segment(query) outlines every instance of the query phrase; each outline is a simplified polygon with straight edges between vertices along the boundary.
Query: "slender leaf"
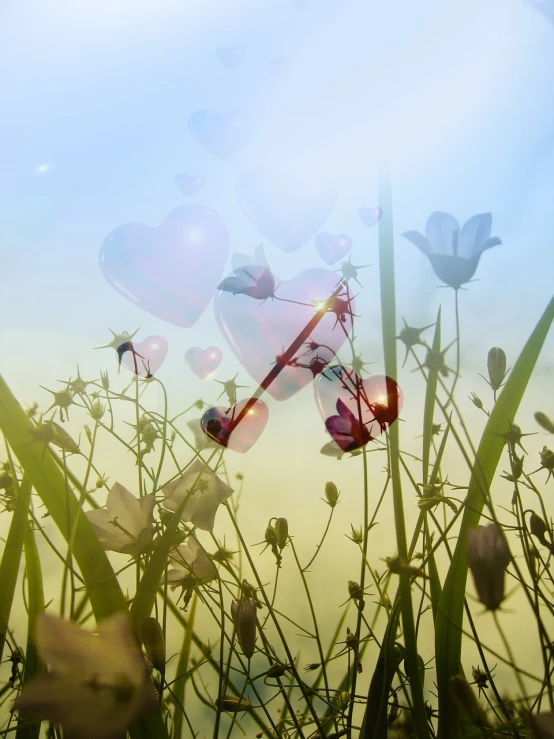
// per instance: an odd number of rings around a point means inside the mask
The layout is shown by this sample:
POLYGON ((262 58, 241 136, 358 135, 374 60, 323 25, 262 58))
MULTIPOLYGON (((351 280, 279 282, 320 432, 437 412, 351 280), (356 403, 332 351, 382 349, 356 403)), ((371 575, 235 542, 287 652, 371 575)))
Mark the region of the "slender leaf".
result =
MULTIPOLYGON (((379 182, 379 201, 383 214, 379 224, 379 257, 383 344, 385 361, 385 375, 397 380, 395 283, 393 226, 391 189, 388 172, 383 168, 380 173, 379 182)), ((399 576, 399 586, 402 620, 407 657, 406 662, 408 679, 412 695, 412 715, 419 739, 428 739, 429 735, 426 712, 417 660, 417 644, 409 574, 402 572, 399 576)), ((399 557, 404 561, 408 562, 408 555, 400 472, 400 453, 399 422, 392 424, 388 432, 390 455, 390 470, 392 486, 397 548, 399 557)))
POLYGON ((3 585, 0 589, 0 662, 2 658, 8 626, 19 570, 25 535, 32 488, 29 478, 25 475, 17 493, 16 503, 0 566, 0 581, 3 585))

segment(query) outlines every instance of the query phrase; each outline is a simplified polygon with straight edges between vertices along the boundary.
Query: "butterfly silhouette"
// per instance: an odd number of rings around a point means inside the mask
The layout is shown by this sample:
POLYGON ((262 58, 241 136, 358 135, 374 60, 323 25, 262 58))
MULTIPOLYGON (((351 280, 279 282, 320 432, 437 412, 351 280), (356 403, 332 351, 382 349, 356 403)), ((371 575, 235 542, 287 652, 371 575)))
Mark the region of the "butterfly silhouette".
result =
POLYGON ((260 265, 247 265, 234 270, 232 275, 226 278, 219 284, 217 289, 231 293, 235 295, 240 294, 264 301, 270 297, 273 298, 275 294, 275 280, 270 270, 260 265))

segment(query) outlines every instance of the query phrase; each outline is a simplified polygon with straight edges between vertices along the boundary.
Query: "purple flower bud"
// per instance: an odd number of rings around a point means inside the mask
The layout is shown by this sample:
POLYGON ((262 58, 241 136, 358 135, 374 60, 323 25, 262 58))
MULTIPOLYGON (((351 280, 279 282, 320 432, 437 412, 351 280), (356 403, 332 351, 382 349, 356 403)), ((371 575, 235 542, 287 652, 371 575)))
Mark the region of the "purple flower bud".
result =
POLYGON ((469 529, 468 556, 468 562, 479 599, 488 610, 497 610, 504 598, 504 579, 506 567, 511 562, 511 555, 505 539, 497 524, 492 523, 486 526, 480 526, 476 529, 469 529))

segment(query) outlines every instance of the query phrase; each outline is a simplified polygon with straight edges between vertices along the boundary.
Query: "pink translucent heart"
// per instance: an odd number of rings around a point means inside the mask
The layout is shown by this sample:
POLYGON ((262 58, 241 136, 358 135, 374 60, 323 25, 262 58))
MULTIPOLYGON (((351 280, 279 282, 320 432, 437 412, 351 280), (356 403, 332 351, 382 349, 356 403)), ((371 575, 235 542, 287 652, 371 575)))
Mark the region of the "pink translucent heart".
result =
POLYGON ((256 442, 267 424, 269 412, 265 403, 260 400, 253 401, 249 399, 240 401, 229 409, 222 406, 210 408, 202 415, 201 426, 206 436, 225 448, 243 453, 249 450, 256 442))
POLYGON ((352 248, 352 240, 348 235, 342 234, 335 236, 329 233, 323 232, 316 236, 314 242, 317 253, 326 264, 331 265, 337 262, 346 256, 352 248))
POLYGON ((150 227, 140 223, 125 224, 111 232, 102 245, 100 253, 100 268, 107 281, 125 298, 147 312, 170 323, 187 328, 194 325, 209 303, 222 275, 229 249, 229 236, 224 222, 216 212, 202 205, 193 204, 181 206, 171 211, 158 227, 150 227))
POLYGON ((218 367, 222 360, 223 355, 221 350, 218 347, 212 346, 202 350, 200 347, 191 347, 185 353, 185 360, 190 369, 200 378, 204 379, 218 367))
POLYGON ((122 351, 121 356, 121 364, 134 373, 141 377, 147 377, 155 375, 164 361, 168 350, 168 345, 166 340, 162 337, 154 335, 145 338, 142 342, 127 342, 130 346, 126 351, 122 351))
POLYGON ((361 219, 366 226, 370 228, 376 225, 380 220, 383 214, 383 212, 381 208, 377 206, 371 208, 369 207, 362 207, 358 212, 361 219))
POLYGON ((362 447, 388 429, 397 419, 403 404, 403 395, 396 381, 383 375, 373 376, 363 380, 351 369, 337 365, 325 369, 317 378, 314 384, 315 400, 328 431, 337 445, 345 452, 350 452, 362 447))
POLYGON ((175 183, 184 196, 191 197, 200 191, 205 187, 206 181, 204 176, 199 174, 193 175, 182 173, 176 177, 175 183))
MULTIPOLYGON (((337 274, 327 269, 316 268, 307 270, 289 280, 280 280, 274 274, 276 299, 269 298, 262 302, 246 294, 234 294, 223 290, 215 294, 214 307, 216 319, 222 333, 235 356, 256 383, 261 384, 278 360, 307 326, 318 310, 314 303, 320 304, 329 299, 339 285, 337 274)), ((320 321, 289 363, 285 365, 267 389, 268 393, 277 400, 286 400, 310 383, 334 357, 344 342, 352 326, 351 313, 355 313, 353 302, 344 293, 343 297, 333 302, 332 306, 337 312, 324 312, 320 321)))
POLYGON ((235 45, 233 46, 222 46, 218 48, 215 55, 222 65, 229 69, 232 69, 240 63, 244 57, 246 50, 243 45, 235 45))

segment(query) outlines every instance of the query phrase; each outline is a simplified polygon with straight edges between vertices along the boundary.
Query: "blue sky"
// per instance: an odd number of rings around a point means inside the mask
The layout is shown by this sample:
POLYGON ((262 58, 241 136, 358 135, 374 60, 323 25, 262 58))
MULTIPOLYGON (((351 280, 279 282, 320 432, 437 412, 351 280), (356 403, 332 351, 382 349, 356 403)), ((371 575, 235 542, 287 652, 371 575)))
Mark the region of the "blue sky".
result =
MULTIPOLYGON (((178 329, 135 308, 106 283, 98 267, 98 253, 105 237, 122 223, 138 221, 155 227, 175 207, 187 201, 173 183, 181 172, 205 174, 207 186, 192 199, 215 209, 226 220, 232 252, 252 252, 262 238, 239 205, 235 186, 241 173, 253 166, 270 167, 287 160, 298 183, 330 179, 338 185, 340 199, 322 228, 352 236, 354 263, 376 262, 377 229, 367 230, 357 215, 359 207, 376 205, 377 162, 386 156, 393 176, 400 314, 410 309, 414 324, 434 316, 443 294, 424 257, 399 234, 408 229, 422 230, 432 210, 451 211, 462 223, 477 212, 493 212, 493 232, 504 244, 484 256, 478 276, 487 287, 473 286, 476 317, 491 302, 514 308, 513 291, 526 291, 526 303, 518 305, 518 320, 529 316, 525 332, 549 298, 554 262, 550 240, 554 225, 554 44, 554 26, 522 0, 496 1, 372 3, 360 0, 314 0, 301 12, 291 0, 150 0, 4 1, 0 10, 0 44, 3 70, 1 135, 0 228, 3 279, 1 325, 7 331, 29 330, 80 337, 91 346, 103 343, 108 327, 166 335, 178 368, 188 345, 225 344, 216 327, 211 305, 193 329, 178 329), (227 111, 243 107, 255 120, 255 134, 243 150, 224 163, 202 148, 188 132, 187 121, 197 110, 227 111), (239 43, 247 47, 244 60, 229 71, 214 56, 218 46, 239 43), (285 58, 285 73, 277 79, 267 67, 275 55, 285 58)), ((321 264, 311 240, 290 256, 265 242, 271 265, 282 278, 321 264)), ((375 270, 361 299, 368 332, 373 332, 375 270)), ((3 360, 14 368, 25 359, 5 351, 3 360)))

